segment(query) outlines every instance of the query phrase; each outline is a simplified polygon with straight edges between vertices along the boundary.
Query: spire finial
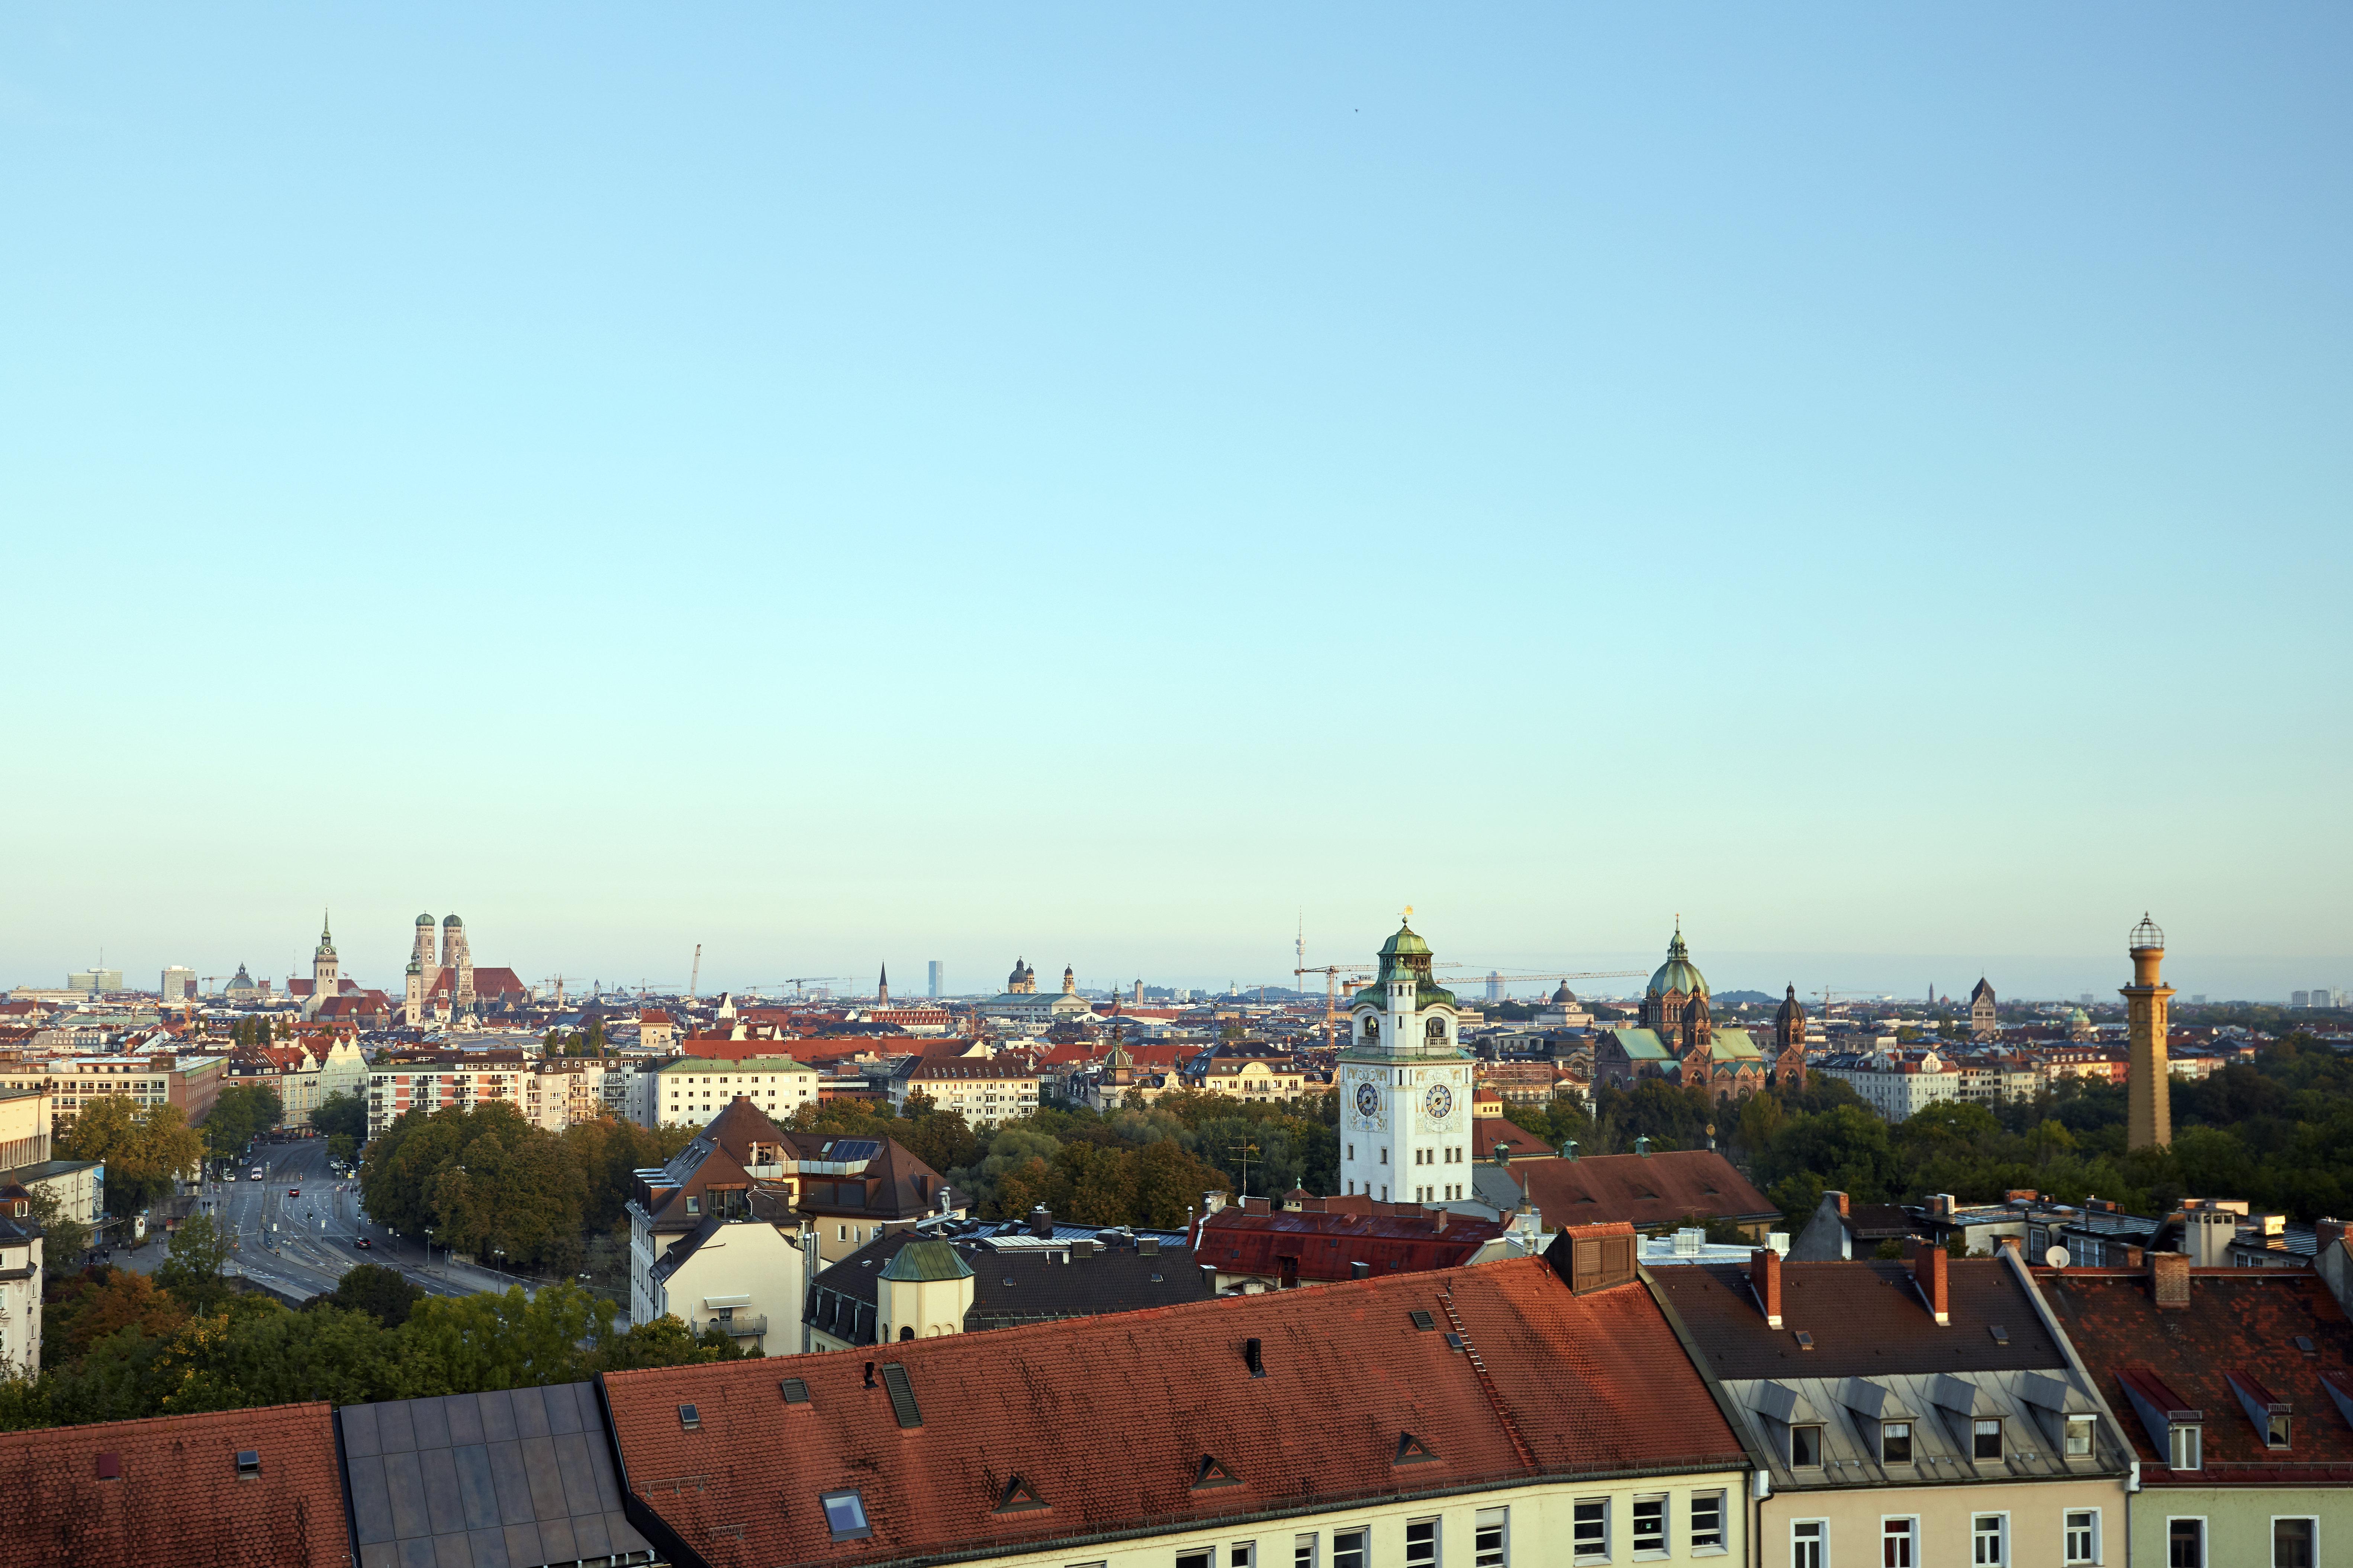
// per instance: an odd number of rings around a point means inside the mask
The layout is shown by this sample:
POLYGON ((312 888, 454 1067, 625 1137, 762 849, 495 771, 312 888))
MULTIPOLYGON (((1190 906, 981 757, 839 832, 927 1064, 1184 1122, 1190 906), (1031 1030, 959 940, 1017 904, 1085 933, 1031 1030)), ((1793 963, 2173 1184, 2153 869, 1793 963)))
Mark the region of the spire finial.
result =
POLYGON ((1400 918, 1401 924, 1409 925, 1413 907, 1409 904, 1403 908, 1400 918))

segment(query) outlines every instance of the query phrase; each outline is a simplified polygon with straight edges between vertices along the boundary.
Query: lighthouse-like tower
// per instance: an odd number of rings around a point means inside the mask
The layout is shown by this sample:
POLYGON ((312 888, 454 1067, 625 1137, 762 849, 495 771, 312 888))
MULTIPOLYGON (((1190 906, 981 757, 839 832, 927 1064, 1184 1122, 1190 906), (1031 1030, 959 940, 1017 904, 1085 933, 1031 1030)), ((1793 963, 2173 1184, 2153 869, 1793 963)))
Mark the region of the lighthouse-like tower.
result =
POLYGON ((1350 1037, 1335 1065, 1339 1095, 1342 1195, 1365 1194, 1380 1202, 1441 1204, 1471 1197, 1472 1066, 1459 1044, 1456 998, 1432 980, 1430 948, 1409 925, 1404 922, 1380 949, 1378 976, 1352 1001, 1350 1037))
POLYGON ((2120 990, 2127 1004, 2129 1064, 2127 1150, 2170 1145, 2168 1036, 2169 1000, 2175 990, 2162 983, 2160 972, 2165 948, 2165 935, 2146 914, 2128 937, 2128 952, 2134 966, 2134 984, 2120 990))

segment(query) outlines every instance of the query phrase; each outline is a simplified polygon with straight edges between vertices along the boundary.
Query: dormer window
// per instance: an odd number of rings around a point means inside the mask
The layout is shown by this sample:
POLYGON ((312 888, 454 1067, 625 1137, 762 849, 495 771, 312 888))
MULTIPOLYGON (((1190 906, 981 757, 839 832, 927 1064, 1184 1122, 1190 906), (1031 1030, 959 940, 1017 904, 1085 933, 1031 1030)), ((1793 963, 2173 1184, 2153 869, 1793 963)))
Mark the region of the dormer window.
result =
POLYGON ((2094 1417, 2090 1415, 2070 1415, 2065 1419, 2064 1453, 2067 1458, 2086 1458, 2092 1456, 2094 1444, 2094 1417))
POLYGON ((1792 1469, 1821 1468, 1823 1428, 1819 1425, 1799 1425, 1790 1427, 1790 1462, 1792 1469))
POLYGON ((2202 1468, 2202 1429, 2198 1424, 2179 1423, 2168 1426, 2168 1465, 2173 1469, 2182 1471, 2195 1471, 2202 1468))
POLYGON ((1914 1441, 1913 1424, 1908 1421, 1892 1421, 1883 1424, 1881 1431, 1882 1464, 1886 1465, 1908 1465, 1914 1462, 1914 1441))
POLYGON ((2267 1448, 2284 1449, 2290 1447, 2289 1415, 2284 1413, 2271 1413, 2267 1416, 2265 1444, 2267 1448))
POLYGON ((690 1215, 700 1215, 700 1205, 699 1196, 690 1195, 685 1200, 685 1212, 690 1215))
POLYGON ((1999 1418, 1975 1420, 1972 1424, 1973 1458, 1978 1461, 2000 1462, 2003 1457, 2003 1442, 2002 1423, 1999 1418))

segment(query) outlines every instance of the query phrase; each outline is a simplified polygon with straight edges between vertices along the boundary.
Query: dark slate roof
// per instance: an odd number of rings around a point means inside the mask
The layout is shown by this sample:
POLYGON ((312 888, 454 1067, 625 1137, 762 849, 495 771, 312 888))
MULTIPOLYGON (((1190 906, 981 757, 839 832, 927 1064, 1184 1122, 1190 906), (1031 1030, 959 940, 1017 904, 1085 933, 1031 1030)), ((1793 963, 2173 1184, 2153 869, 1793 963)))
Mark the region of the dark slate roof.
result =
POLYGON ((1509 1169, 1540 1212, 1546 1227, 1623 1221, 1641 1226, 1673 1224, 1686 1215, 1756 1219, 1778 1216, 1778 1208, 1720 1154, 1708 1151, 1666 1151, 1645 1155, 1632 1154, 1531 1162, 1509 1169))
MULTIPOLYGON (((1057 1261, 1059 1250, 1029 1247, 1002 1252, 966 1243, 956 1249, 973 1271, 976 1294, 965 1325, 972 1331, 1170 1306, 1207 1299, 1214 1294, 1209 1278, 1189 1250, 1165 1245, 1155 1255, 1142 1254, 1134 1245, 1072 1255, 1068 1264, 1057 1261)), ((860 1345, 873 1342, 879 1275, 904 1247, 928 1237, 910 1228, 880 1237, 819 1273, 812 1296, 812 1321, 819 1331, 860 1345)))
POLYGON ((2222 1482, 2344 1486, 2353 1477, 2353 1327, 2318 1275, 2306 1270, 2232 1268, 2190 1271, 2188 1309, 2158 1309, 2145 1270, 2036 1270, 2046 1297, 2136 1449, 2146 1484, 2210 1486, 2222 1482), (2201 1410, 2204 1471, 2176 1476, 2166 1464, 2169 1455, 2137 1411, 2127 1384, 2152 1375, 2183 1403, 2171 1407, 2201 1410), (2233 1375, 2290 1405, 2290 1447, 2270 1451, 2233 1384, 2233 1375), (2299 1335, 2313 1342, 2309 1356, 2295 1342, 2299 1335))
POLYGON ((624 1516, 624 1500, 593 1383, 344 1406, 336 1416, 344 1448, 358 1568, 403 1568, 410 1563, 470 1563, 473 1568, 539 1568, 547 1563, 650 1550, 624 1516))
POLYGON ((1862 1260, 1783 1264, 1783 1330, 1769 1329, 1750 1287, 1746 1267, 1697 1264, 1656 1271, 1656 1288, 1687 1328, 1713 1375, 1726 1379, 1821 1378, 1938 1372, 2063 1369, 2066 1357, 2043 1327, 2024 1287, 2002 1258, 1948 1260, 1948 1327, 1938 1327, 1918 1291, 1909 1264, 1862 1260), (1803 1349, 1794 1336, 1801 1331, 1812 1335, 1813 1349, 1803 1349), (1989 1330, 2002 1326, 2009 1342, 1997 1344, 1989 1330))

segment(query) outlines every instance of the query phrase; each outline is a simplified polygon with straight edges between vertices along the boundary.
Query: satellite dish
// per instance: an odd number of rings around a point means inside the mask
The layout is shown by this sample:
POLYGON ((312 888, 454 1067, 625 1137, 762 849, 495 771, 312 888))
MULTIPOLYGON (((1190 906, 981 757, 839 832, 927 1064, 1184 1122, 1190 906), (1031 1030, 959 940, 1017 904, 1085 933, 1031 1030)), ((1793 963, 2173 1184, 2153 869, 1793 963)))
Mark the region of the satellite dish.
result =
POLYGON ((2054 1268, 2063 1268, 2068 1265, 2070 1259, 2067 1248, 2061 1246, 2052 1246, 2046 1250, 2044 1257, 2047 1265, 2054 1268))

